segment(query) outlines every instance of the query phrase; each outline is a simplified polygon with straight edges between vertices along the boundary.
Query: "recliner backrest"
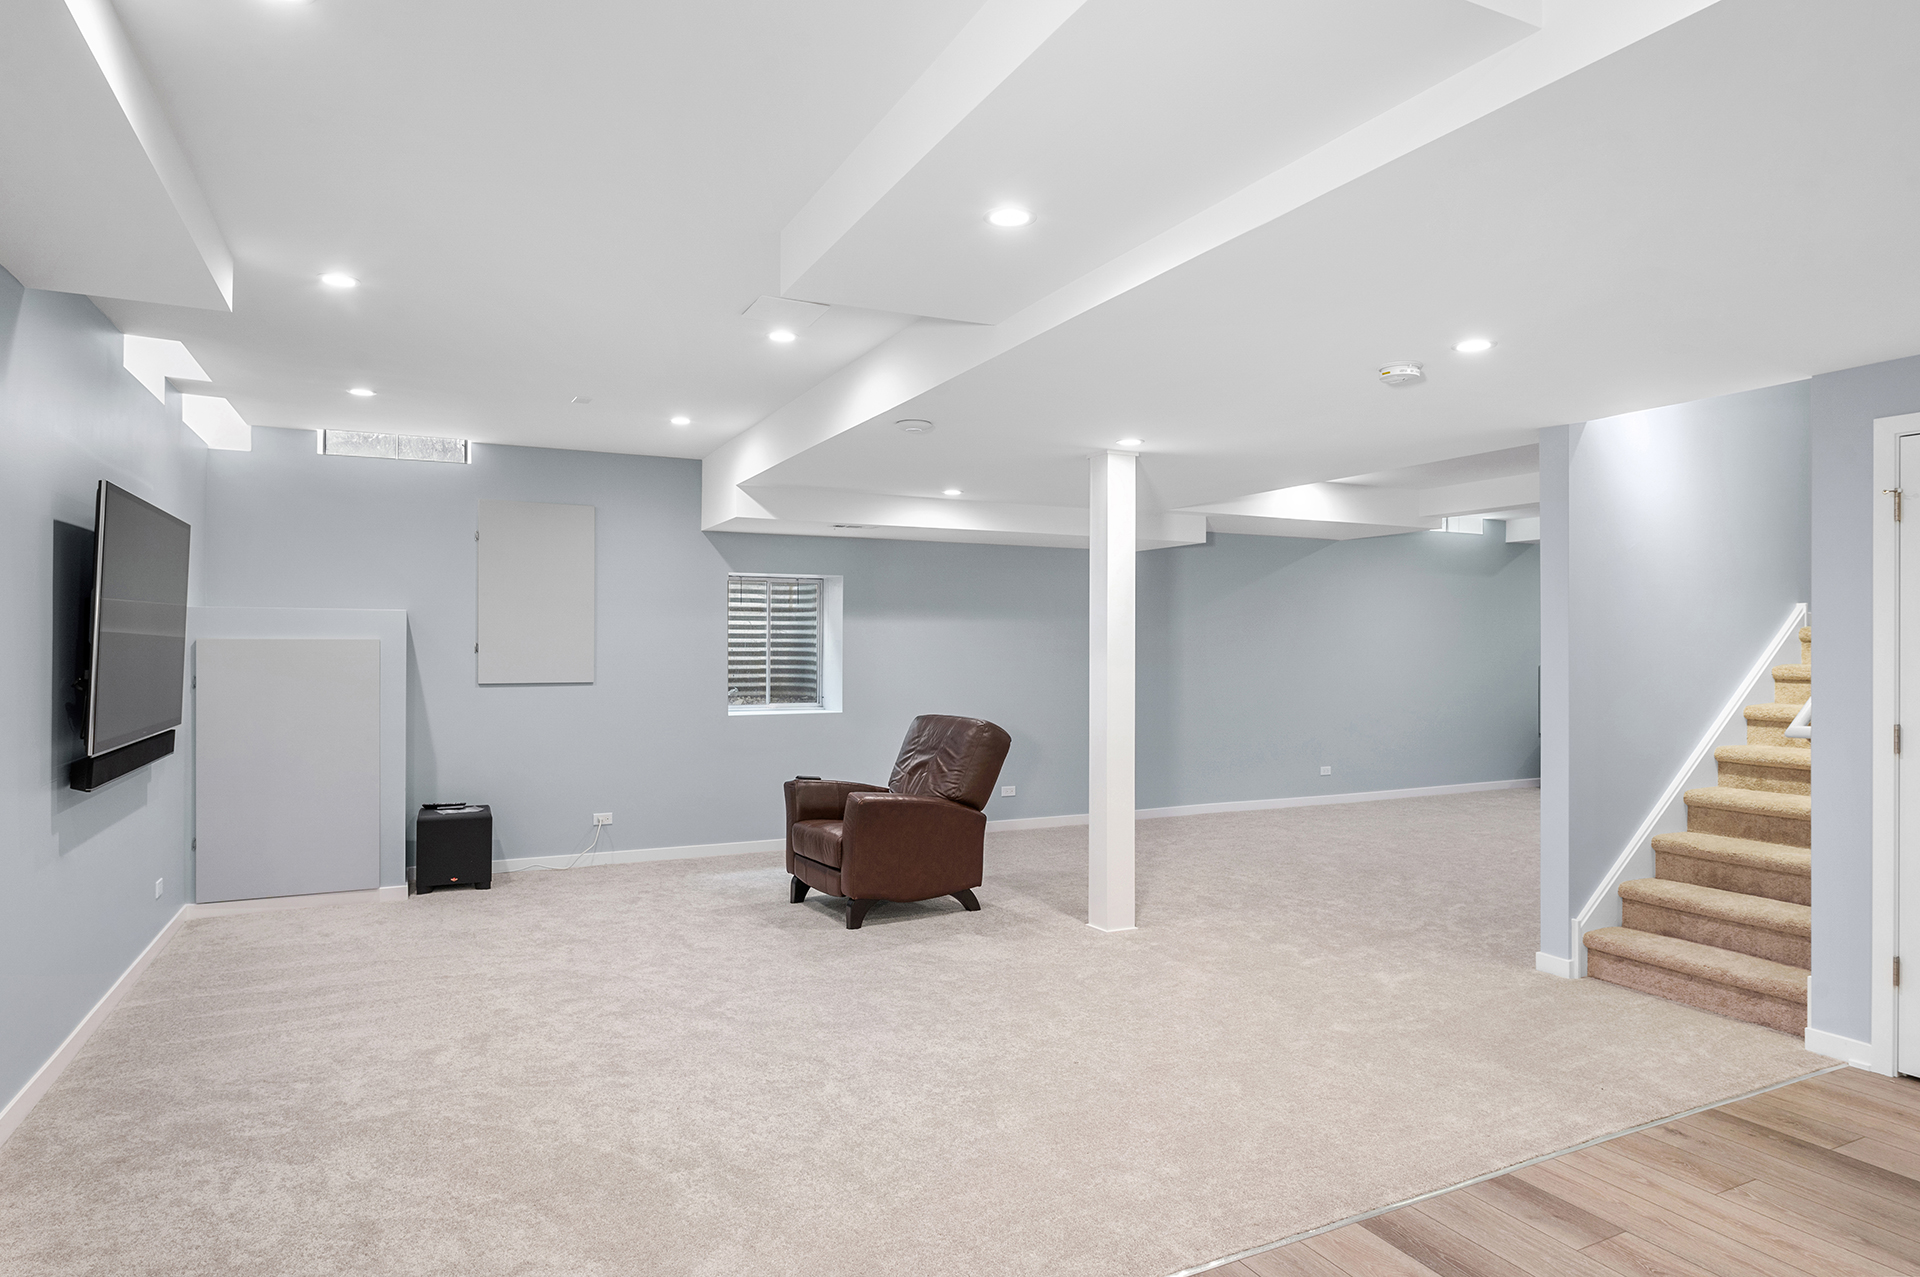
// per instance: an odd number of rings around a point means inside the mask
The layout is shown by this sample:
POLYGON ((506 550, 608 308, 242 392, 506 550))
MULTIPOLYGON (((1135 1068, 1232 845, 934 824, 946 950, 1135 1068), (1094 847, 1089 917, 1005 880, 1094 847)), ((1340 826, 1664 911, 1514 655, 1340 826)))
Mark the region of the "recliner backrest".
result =
POLYGON ((939 797, 979 810, 987 805, 1012 741, 1007 731, 982 719, 937 715, 918 716, 909 728, 889 780, 889 789, 896 794, 939 797))

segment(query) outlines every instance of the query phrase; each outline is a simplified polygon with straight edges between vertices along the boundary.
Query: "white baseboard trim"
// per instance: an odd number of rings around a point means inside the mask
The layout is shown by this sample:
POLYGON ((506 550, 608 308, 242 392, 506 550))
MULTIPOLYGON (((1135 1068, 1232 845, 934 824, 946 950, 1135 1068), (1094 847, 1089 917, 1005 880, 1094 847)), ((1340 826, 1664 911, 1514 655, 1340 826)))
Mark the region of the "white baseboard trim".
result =
POLYGON ((347 903, 375 903, 405 901, 408 895, 407 885, 403 884, 362 890, 240 900, 196 903, 186 906, 189 919, 313 907, 347 903))
POLYGON ((1814 1053, 1841 1061, 1856 1068, 1878 1072, 1873 1063, 1874 1054, 1872 1044, 1809 1027, 1805 1031, 1805 1048, 1814 1053))
POLYGON ((1135 819, 1153 819, 1194 815, 1265 810, 1322 805, 1331 805, 1502 790, 1538 788, 1541 781, 1536 777, 1517 779, 1453 784, 1392 790, 1368 791, 1189 805, 1137 810, 1135 819))
POLYGON ((353 902, 404 902, 407 898, 407 888, 402 885, 356 891, 235 901, 184 904, 132 962, 43 1065, 0 1111, 0 1147, 13 1134, 40 1098, 46 1094, 83 1047, 141 975, 170 942, 186 922, 201 918, 353 902))
POLYGON ((1576 964, 1572 958, 1563 958, 1541 951, 1536 953, 1536 971, 1565 979, 1577 978, 1576 964))
POLYGON ((0 1111, 0 1147, 21 1124, 39 1099, 44 1096, 138 978, 191 916, 196 906, 189 904, 182 906, 95 1004, 52 1055, 0 1111))
POLYGON ((783 850, 785 846, 783 837, 735 842, 611 851, 516 858, 493 861, 495 872, 517 872, 536 869, 562 869, 732 855, 783 850))
MULTIPOLYGON (((1187 805, 1136 810, 1136 820, 1340 804, 1511 789, 1538 788, 1540 784, 1538 777, 1378 791, 1364 791, 1187 805)), ((1081 814, 988 821, 987 832, 996 832, 1051 828, 1088 824, 1088 815, 1081 814)))

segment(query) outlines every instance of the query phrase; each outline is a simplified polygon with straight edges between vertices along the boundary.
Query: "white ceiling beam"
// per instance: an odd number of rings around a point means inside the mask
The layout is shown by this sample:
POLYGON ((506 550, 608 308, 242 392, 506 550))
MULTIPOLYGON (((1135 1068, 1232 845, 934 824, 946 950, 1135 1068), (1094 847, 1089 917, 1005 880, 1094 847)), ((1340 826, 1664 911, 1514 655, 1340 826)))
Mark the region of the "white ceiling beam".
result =
POLYGON ((1087 0, 989 0, 781 232, 781 291, 790 291, 801 277, 1074 13, 1087 0))
MULTIPOLYGON (((1089 544, 1090 515, 1085 508, 898 496, 834 489, 767 486, 746 490, 734 515, 719 526, 705 530, 797 535, 823 535, 1084 548, 1089 544)), ((1203 543, 1208 529, 1205 517, 1188 512, 1141 510, 1137 520, 1139 550, 1203 543)))
POLYGON ((1380 115, 1186 221, 1119 256, 994 326, 921 319, 710 453, 703 463, 703 526, 712 529, 744 513, 739 486, 785 460, 906 402, 1176 267, 1709 6, 1715 0, 1564 0, 1547 27, 1380 115))
POLYGON ((114 9, 105 0, 11 0, 0 8, 0 263, 30 288, 217 310, 231 310, 233 259, 193 170, 114 9))
POLYGON ((1498 511, 1538 505, 1540 500, 1539 474, 1534 473, 1502 477, 1424 490, 1418 493, 1418 509, 1423 516, 1438 518, 1489 514, 1498 511))
POLYGON ((1537 28, 1545 26, 1544 0, 1469 0, 1482 7, 1529 24, 1537 28))
POLYGON ((1329 482, 1277 489, 1225 502, 1187 508, 1183 513, 1204 515, 1209 530, 1244 535, 1284 536, 1336 540, 1392 535, 1438 528, 1440 521, 1420 515, 1415 491, 1329 482))

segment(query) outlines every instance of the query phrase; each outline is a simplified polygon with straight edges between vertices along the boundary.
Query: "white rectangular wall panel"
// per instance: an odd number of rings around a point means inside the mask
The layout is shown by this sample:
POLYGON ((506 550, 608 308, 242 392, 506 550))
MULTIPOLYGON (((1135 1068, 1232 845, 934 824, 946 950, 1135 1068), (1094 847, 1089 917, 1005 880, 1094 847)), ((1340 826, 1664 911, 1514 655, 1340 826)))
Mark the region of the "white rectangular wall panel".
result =
POLYGON ((205 902, 369 889, 380 884, 381 728, 381 643, 375 639, 203 639, 195 643, 196 901, 205 902))
POLYGON ((480 501, 478 531, 477 681, 482 684, 591 683, 595 677, 595 507, 560 504, 480 501))

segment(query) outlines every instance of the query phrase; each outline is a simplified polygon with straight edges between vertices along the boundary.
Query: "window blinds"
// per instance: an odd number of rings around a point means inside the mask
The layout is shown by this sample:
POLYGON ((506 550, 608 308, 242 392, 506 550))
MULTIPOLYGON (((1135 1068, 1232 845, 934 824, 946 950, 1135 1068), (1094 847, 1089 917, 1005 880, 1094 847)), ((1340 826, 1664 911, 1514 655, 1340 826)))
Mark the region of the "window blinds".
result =
POLYGON ((728 638, 728 704, 736 706, 821 706, 821 609, 824 579, 816 577, 730 575, 729 580, 728 638))

